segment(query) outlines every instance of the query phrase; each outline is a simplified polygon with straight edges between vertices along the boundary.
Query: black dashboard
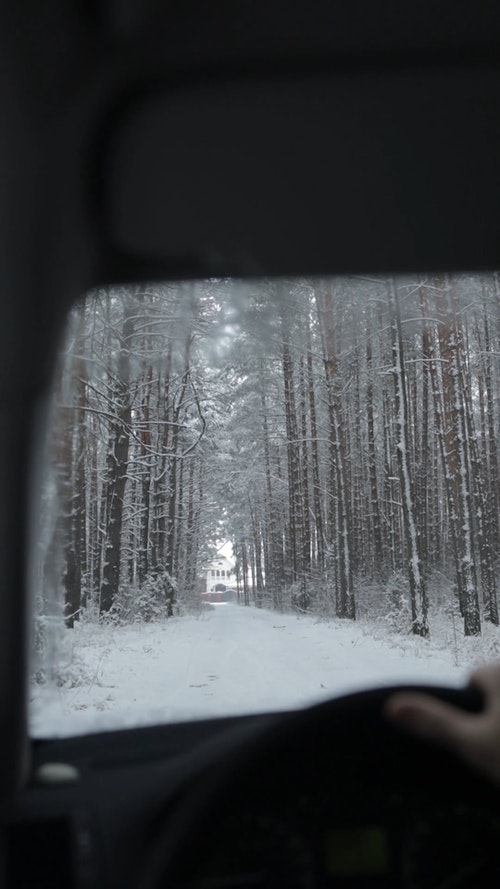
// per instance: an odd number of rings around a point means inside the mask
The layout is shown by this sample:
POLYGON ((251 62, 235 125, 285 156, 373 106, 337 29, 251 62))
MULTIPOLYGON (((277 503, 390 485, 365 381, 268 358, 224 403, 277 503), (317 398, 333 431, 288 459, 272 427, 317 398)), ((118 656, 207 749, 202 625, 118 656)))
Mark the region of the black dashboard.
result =
MULTIPOLYGON (((500 834, 497 791, 449 755, 403 736, 386 724, 379 712, 385 692, 372 692, 341 699, 295 714, 217 720, 39 743, 35 744, 31 784, 4 813, 2 821, 2 865, 4 886, 135 887, 154 889, 165 886, 207 889, 250 887, 458 887, 497 885, 500 874, 497 852, 500 834)), ((475 708, 478 702, 470 697, 461 702, 475 708)))
POLYGON ((326 790, 304 793, 294 805, 278 811, 270 809, 241 815, 236 809, 220 819, 209 850, 204 851, 199 868, 194 867, 194 875, 182 885, 196 889, 214 889, 218 887, 329 887, 398 887, 479 886, 495 874, 496 880, 490 884, 498 885, 500 871, 494 860, 500 837, 500 819, 495 819, 487 806, 442 800, 431 806, 425 794, 410 796, 402 790, 389 792, 377 787, 384 795, 377 801, 353 793, 350 803, 360 806, 357 812, 348 805, 345 819, 340 819, 335 803, 326 790))
POLYGON ((200 844, 198 865, 182 885, 194 889, 218 889, 224 887, 334 887, 426 887, 499 885, 500 868, 496 859, 500 836, 500 822, 489 802, 464 787, 443 786, 437 794, 430 794, 428 785, 415 785, 410 777, 397 786, 384 769, 372 775, 357 776, 354 763, 332 763, 330 774, 324 777, 313 763, 298 772, 291 781, 282 774, 265 778, 261 786, 242 794, 222 813, 211 818, 207 841, 200 844))
POLYGON ((135 887, 140 885, 148 855, 159 828, 163 829, 183 798, 215 764, 224 762, 230 751, 250 741, 273 724, 277 717, 267 716, 203 721, 103 733, 70 738, 33 742, 29 781, 13 802, 4 804, 1 814, 0 841, 0 887, 77 887, 135 887))

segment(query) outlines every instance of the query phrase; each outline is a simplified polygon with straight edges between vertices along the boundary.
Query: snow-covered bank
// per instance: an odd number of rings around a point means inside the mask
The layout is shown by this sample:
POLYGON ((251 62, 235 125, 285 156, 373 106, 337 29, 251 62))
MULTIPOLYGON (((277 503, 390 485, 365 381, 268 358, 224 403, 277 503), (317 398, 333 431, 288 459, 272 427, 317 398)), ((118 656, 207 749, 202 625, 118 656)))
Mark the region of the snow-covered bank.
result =
POLYGON ((372 686, 412 682, 461 684, 472 666, 500 653, 500 632, 489 625, 480 639, 466 639, 444 618, 434 623, 432 640, 389 633, 381 628, 371 630, 365 622, 327 621, 232 605, 219 605, 197 617, 182 617, 163 622, 128 626, 97 625, 87 621, 66 632, 67 654, 61 673, 69 678, 62 687, 33 686, 31 696, 31 730, 35 737, 69 735, 104 729, 171 722, 197 718, 296 708, 346 692, 372 686))

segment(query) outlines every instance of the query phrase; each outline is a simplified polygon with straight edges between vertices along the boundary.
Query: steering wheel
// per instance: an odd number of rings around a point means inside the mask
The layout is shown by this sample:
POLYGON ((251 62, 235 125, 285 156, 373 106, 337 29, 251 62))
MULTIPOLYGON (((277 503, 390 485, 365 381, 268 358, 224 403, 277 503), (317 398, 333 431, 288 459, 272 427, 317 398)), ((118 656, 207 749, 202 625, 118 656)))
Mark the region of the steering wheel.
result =
MULTIPOLYGON (((499 791, 449 753, 404 734, 386 721, 381 712, 386 698, 402 687, 357 693, 278 718, 276 724, 215 754, 207 769, 192 783, 174 809, 162 814, 142 884, 149 889, 167 886, 213 889, 244 887, 362 887, 366 886, 453 887, 500 885, 500 868, 497 851, 500 839, 499 791)), ((469 711, 480 711, 483 699, 476 691, 413 687, 412 691, 425 691, 469 711)))

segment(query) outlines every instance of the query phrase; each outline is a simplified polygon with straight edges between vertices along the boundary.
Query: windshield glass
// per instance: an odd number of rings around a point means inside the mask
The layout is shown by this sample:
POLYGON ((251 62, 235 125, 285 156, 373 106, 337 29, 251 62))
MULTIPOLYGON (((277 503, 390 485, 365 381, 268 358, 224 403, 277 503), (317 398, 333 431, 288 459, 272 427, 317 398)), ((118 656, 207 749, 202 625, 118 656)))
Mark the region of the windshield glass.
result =
POLYGON ((496 274, 239 281, 226 279, 98 290, 71 311, 55 382, 37 552, 31 705, 32 734, 50 736, 126 726, 300 707, 352 689, 404 681, 461 683, 472 665, 498 654, 499 455, 500 281, 496 274))

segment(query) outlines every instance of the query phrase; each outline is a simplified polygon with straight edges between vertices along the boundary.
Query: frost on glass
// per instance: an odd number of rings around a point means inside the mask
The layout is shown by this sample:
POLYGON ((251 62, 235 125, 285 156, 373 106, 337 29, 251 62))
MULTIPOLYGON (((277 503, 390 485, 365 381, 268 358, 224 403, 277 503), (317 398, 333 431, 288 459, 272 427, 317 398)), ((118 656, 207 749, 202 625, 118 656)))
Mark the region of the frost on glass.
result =
POLYGON ((37 556, 31 723, 38 734, 73 733, 94 726, 124 725, 299 706, 352 688, 399 680, 460 681, 471 664, 498 652, 500 286, 497 274, 411 277, 239 281, 216 280, 100 290, 72 309, 54 387, 37 556))

